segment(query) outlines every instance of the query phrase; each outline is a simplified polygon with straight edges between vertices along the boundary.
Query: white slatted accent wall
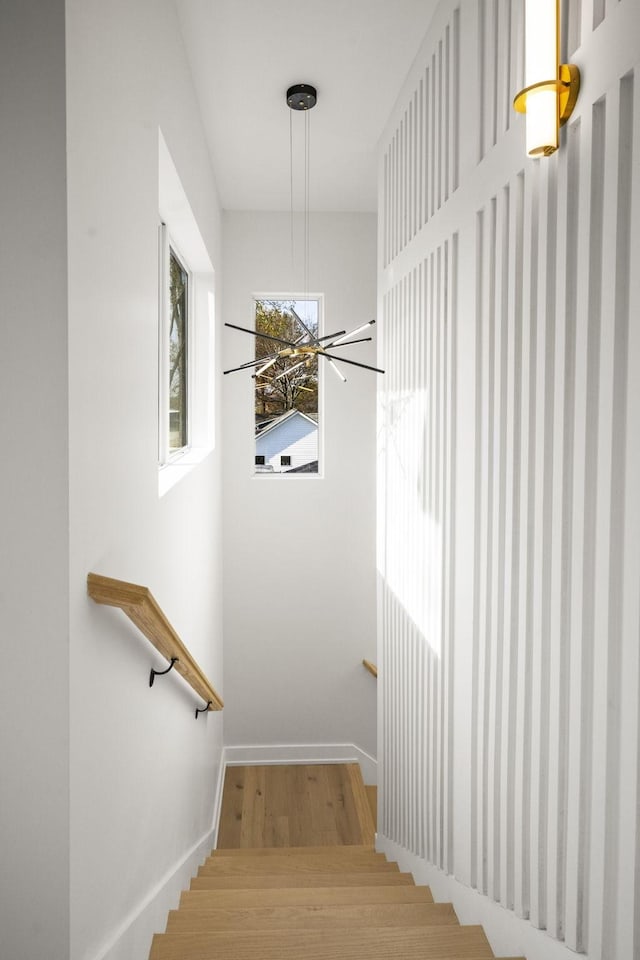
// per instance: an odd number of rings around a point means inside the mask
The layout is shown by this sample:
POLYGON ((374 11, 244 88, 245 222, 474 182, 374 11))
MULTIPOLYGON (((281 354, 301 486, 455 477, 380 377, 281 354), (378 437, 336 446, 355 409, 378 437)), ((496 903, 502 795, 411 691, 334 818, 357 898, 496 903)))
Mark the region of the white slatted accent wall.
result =
POLYGON ((627 960, 640 955, 640 768, 640 5, 629 0, 575 0, 564 7, 564 44, 582 68, 582 88, 578 106, 555 157, 538 162, 525 158, 523 121, 510 108, 523 78, 523 0, 444 0, 382 140, 380 171, 380 359, 387 372, 380 386, 379 572, 380 576, 380 833, 593 960, 627 960), (461 78, 476 76, 478 83, 463 91, 461 78))
POLYGON ((452 790, 452 651, 451 625, 453 542, 452 482, 454 478, 455 356, 457 336, 454 293, 457 270, 457 237, 449 238, 387 294, 385 301, 384 351, 390 368, 382 398, 387 446, 386 481, 388 489, 403 492, 388 504, 386 556, 387 574, 382 597, 382 614, 386 633, 397 641, 384 651, 383 671, 399 685, 389 692, 388 711, 397 714, 397 726, 386 728, 390 736, 384 753, 390 758, 389 777, 394 801, 382 809, 383 831, 393 826, 385 817, 392 812, 403 844, 410 847, 415 840, 417 852, 447 870, 451 860, 452 790))
POLYGON ((445 26, 422 73, 384 155, 384 191, 381 208, 384 212, 384 265, 388 265, 404 248, 457 188, 459 177, 459 86, 460 82, 459 13, 456 8, 445 26))

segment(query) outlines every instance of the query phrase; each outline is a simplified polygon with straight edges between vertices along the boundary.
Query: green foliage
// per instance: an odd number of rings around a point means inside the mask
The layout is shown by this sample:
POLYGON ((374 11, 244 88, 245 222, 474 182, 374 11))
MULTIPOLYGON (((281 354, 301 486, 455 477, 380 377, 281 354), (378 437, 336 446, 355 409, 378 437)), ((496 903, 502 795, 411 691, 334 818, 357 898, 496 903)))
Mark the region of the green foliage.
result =
MULTIPOLYGON (((264 376, 256 377, 255 410, 257 420, 281 415, 291 409, 315 415, 318 409, 318 357, 312 357, 301 365, 297 358, 279 358, 264 371, 264 376)), ((296 304, 292 301, 268 301, 258 300, 256 304, 256 331, 295 343, 300 340, 309 341, 307 333, 290 311, 296 304)), ((286 346, 262 337, 256 337, 256 359, 265 358, 265 362, 279 349, 286 346)), ((313 334, 317 333, 316 325, 307 325, 313 334)))
POLYGON ((186 399, 187 379, 186 361, 187 357, 187 323, 188 275, 171 250, 170 257, 170 305, 169 352, 169 397, 170 415, 169 445, 170 449, 179 449, 187 443, 187 403, 186 399))

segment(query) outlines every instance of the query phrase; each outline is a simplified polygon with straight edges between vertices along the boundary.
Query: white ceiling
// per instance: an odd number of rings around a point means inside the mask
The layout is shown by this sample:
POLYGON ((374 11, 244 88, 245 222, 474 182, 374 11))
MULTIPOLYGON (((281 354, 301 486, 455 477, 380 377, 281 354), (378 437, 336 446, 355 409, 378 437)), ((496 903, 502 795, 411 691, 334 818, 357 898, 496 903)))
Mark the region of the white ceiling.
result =
MULTIPOLYGON (((310 83, 318 89, 318 103, 310 113, 310 209, 328 211, 372 211, 376 209, 376 145, 429 24, 437 0, 176 0, 223 207, 238 210, 289 210, 290 204, 289 126, 291 113, 294 130, 294 180, 302 179, 304 114, 290 111, 284 98, 287 87, 296 83, 310 83)), ((296 209, 302 204, 294 184, 296 209)))

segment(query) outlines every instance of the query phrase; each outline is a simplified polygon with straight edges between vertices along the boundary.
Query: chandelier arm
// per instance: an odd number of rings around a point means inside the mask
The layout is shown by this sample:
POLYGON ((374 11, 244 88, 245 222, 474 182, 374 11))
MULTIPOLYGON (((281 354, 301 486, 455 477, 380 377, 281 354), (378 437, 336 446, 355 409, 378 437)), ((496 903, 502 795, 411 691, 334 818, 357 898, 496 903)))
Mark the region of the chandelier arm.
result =
POLYGON ((245 362, 242 366, 248 368, 252 366, 258 366, 263 363, 272 362, 278 359, 279 355, 279 351, 275 351, 274 353, 260 357, 250 361, 245 362))
POLYGON ((275 353, 261 358, 261 361, 266 361, 263 366, 260 367, 253 376, 263 375, 264 371, 268 369, 274 365, 279 358, 279 353, 275 353))
POLYGON ((292 347, 296 345, 295 342, 263 333, 226 322, 225 326, 251 334, 257 338, 259 337, 275 341, 286 345, 292 347))
POLYGON ((293 307, 289 307, 290 311, 306 332, 313 340, 317 340, 316 336, 312 332, 306 325, 297 313, 293 307))
POLYGON ((281 379, 286 376, 287 376, 295 370, 307 363, 307 358, 295 364, 282 372, 278 374, 273 378, 276 380, 281 379))
POLYGON ((341 342, 341 340, 345 340, 354 335, 358 333, 363 331, 377 322, 373 319, 355 328, 346 334, 337 341, 336 344, 341 342))
MULTIPOLYGON (((238 371, 243 370, 248 370, 261 364, 267 359, 263 357, 258 360, 245 363, 237 367, 222 371, 225 375, 229 373, 238 371)), ((277 359, 278 355, 274 354, 274 359, 277 359)))
POLYGON ((248 361, 240 365, 237 369, 250 369, 251 367, 258 366, 266 362, 267 361, 271 362, 276 361, 279 355, 276 351, 273 354, 258 358, 254 360, 248 361))
POLYGON ((327 349, 328 348, 347 346, 357 343, 362 342, 372 341, 373 337, 366 337, 350 341, 342 341, 339 343, 332 343, 327 345, 327 349))
POLYGON ((342 330, 333 333, 330 335, 326 335, 318 338, 314 338, 316 343, 319 343, 326 340, 330 340, 335 337, 339 337, 346 332, 342 330))
POLYGON ((347 383, 347 379, 342 373, 335 362, 331 359, 328 359, 328 363, 331 368, 339 378, 343 382, 347 383))
POLYGON ((379 368, 344 358, 345 357, 336 357, 323 351, 319 351, 317 355, 353 365, 379 373, 384 374, 384 370, 379 368))

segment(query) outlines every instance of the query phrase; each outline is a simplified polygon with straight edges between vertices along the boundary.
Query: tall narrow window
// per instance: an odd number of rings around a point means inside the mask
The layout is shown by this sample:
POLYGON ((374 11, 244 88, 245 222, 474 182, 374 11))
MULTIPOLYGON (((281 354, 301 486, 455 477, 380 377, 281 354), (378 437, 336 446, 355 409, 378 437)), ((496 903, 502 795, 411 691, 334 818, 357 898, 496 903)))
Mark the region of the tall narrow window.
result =
POLYGON ((213 448, 215 440, 215 276, 208 250, 200 233, 163 135, 158 131, 159 290, 158 367, 158 494, 162 496, 191 472, 213 448))
POLYGON ((193 290, 192 275, 184 259, 171 239, 166 225, 162 224, 160 230, 160 314, 159 337, 159 462, 162 467, 187 449, 192 441, 190 417, 190 334, 193 290))
POLYGON ((256 360, 264 359, 264 363, 255 368, 255 460, 258 474, 319 474, 319 391, 318 358, 312 353, 295 356, 277 354, 278 340, 268 338, 277 338, 292 344, 307 342, 319 336, 320 318, 320 301, 312 298, 287 300, 257 299, 255 303, 255 330, 265 336, 256 338, 256 360))
POLYGON ((170 247, 169 256, 169 276, 170 280, 169 299, 169 452, 172 453, 187 446, 188 440, 188 407, 187 398, 188 376, 187 372, 189 284, 189 275, 174 250, 170 247))

